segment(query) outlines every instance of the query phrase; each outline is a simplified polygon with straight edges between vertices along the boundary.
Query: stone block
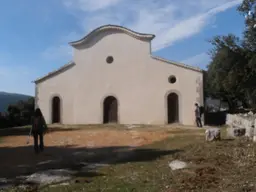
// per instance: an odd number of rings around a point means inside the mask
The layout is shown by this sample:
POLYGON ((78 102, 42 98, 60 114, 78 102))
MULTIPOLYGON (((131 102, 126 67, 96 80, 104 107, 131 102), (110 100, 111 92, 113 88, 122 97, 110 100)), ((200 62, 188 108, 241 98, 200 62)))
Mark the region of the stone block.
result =
POLYGON ((253 139, 254 135, 254 129, 255 125, 256 115, 251 112, 244 114, 227 114, 226 123, 226 124, 230 126, 231 128, 227 130, 227 132, 228 136, 232 137, 236 137, 243 136, 249 137, 249 139, 253 139))
POLYGON ((170 164, 169 162, 169 167, 173 170, 183 169, 187 167, 189 165, 187 163, 182 161, 176 160, 172 161, 170 164))
POLYGON ((256 118, 255 120, 254 126, 253 137, 253 142, 256 142, 256 118))
POLYGON ((205 137, 206 141, 214 141, 221 140, 221 133, 219 128, 209 128, 211 129, 207 129, 205 132, 205 137))
POLYGON ((230 137, 234 138, 237 137, 245 136, 246 130, 245 128, 236 128, 230 127, 232 128, 227 128, 227 136, 230 137))

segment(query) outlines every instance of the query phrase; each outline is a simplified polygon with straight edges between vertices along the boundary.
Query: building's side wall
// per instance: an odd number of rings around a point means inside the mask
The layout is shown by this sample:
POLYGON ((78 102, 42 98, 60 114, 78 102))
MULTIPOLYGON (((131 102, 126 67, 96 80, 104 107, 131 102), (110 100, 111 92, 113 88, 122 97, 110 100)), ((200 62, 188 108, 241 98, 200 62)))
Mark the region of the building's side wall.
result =
POLYGON ((73 114, 74 108, 74 103, 73 80, 75 76, 74 70, 75 66, 74 67, 53 77, 46 80, 37 84, 36 86, 37 92, 37 105, 41 110, 44 116, 47 123, 52 123, 52 98, 55 96, 59 96, 61 100, 61 114, 60 112, 61 123, 66 124, 73 124, 74 122, 74 118, 73 114))

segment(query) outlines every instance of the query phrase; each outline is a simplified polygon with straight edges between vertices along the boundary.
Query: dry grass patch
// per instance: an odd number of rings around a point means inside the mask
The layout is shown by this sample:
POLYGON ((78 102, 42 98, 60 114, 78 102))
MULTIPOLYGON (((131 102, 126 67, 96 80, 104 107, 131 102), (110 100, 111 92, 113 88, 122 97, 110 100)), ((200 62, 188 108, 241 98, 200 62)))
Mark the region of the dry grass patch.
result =
POLYGON ((202 191, 206 192, 221 191, 225 191, 229 192, 234 191, 256 191, 256 170, 255 166, 256 162, 256 146, 245 139, 230 140, 226 139, 219 142, 209 143, 205 143, 204 138, 201 134, 195 134, 197 131, 192 134, 178 134, 170 137, 162 141, 156 142, 152 144, 140 147, 138 149, 157 149, 171 152, 152 160, 148 160, 154 154, 150 152, 142 155, 146 156, 143 161, 135 161, 141 158, 139 151, 133 158, 123 163, 114 164, 108 167, 105 167, 99 170, 105 176, 101 176, 94 178, 87 178, 87 183, 74 183, 69 186, 48 188, 43 191, 60 191, 64 190, 71 191, 131 191, 146 191, 157 192, 162 191, 166 192, 173 191, 202 191), (186 169, 173 171, 168 167, 169 162, 176 159, 189 163, 190 167, 186 169))
MULTIPOLYGON (((29 171, 30 173, 38 169, 37 163, 41 161, 54 158, 63 157, 63 161, 56 164, 50 164, 44 167, 38 167, 40 169, 68 167, 80 171, 81 165, 77 162, 99 162, 103 160, 109 159, 109 166, 99 168, 91 172, 77 174, 69 183, 67 186, 49 186, 35 189, 39 191, 50 191, 54 192, 61 191, 102 191, 106 192, 119 191, 148 191, 152 192, 201 191, 207 192, 220 191, 226 192, 238 191, 256 191, 256 170, 255 166, 256 162, 256 145, 243 138, 235 140, 225 139, 219 142, 205 143, 204 130, 196 129, 184 129, 169 127, 160 127, 146 126, 142 129, 141 127, 136 127, 131 130, 125 130, 125 126, 115 127, 102 126, 95 129, 91 127, 83 129, 54 131, 45 137, 48 148, 44 155, 34 157, 30 147, 24 147, 23 141, 26 136, 13 136, 4 138, 5 146, 11 146, 10 150, 4 151, 3 144, 1 152, 0 158, 8 157, 9 161, 9 165, 2 161, 0 165, 5 167, 17 165, 20 161, 29 163, 31 167, 29 171), (171 161, 177 159, 185 162, 189 164, 188 168, 181 170, 172 171, 168 165, 171 161), (86 152, 87 155, 79 157, 73 155, 78 152, 86 152), (59 143, 68 137, 70 143, 59 143), (59 145, 51 141, 50 135, 56 140, 59 145), (23 154, 32 158, 29 160, 19 154, 23 154), (19 150, 21 146, 26 149, 19 150)), ((224 129, 221 133, 225 133, 224 129)), ((16 170, 16 174, 20 173, 16 170)))

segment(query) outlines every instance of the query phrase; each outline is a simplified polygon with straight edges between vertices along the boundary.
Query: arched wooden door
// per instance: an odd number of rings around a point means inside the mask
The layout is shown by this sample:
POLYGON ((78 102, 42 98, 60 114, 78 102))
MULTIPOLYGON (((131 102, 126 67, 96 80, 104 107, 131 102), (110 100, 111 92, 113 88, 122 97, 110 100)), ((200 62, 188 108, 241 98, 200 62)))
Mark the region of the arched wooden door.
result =
POLYGON ((53 97, 52 102, 52 123, 60 123, 61 121, 61 116, 60 118, 61 114, 60 116, 61 110, 61 102, 59 97, 58 96, 54 96, 56 97, 53 97))
POLYGON ((109 123, 117 123, 118 121, 118 102, 116 98, 112 96, 108 96, 110 97, 105 98, 103 105, 103 122, 104 124, 109 123))
POLYGON ((167 97, 167 110, 168 124, 175 123, 179 122, 179 99, 177 94, 175 93, 170 93, 167 97))

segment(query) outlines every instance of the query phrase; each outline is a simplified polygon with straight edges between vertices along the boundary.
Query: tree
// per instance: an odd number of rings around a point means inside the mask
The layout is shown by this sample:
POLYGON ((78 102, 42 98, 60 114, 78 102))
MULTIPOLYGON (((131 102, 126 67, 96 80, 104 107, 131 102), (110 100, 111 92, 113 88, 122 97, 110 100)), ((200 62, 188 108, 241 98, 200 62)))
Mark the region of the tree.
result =
POLYGON ((210 50, 210 53, 212 60, 208 67, 206 82, 207 86, 206 91, 209 96, 217 97, 228 101, 231 109, 232 108, 236 107, 236 102, 241 101, 245 107, 253 106, 256 102, 256 32, 256 14, 253 16, 252 12, 256 12, 256 0, 244 0, 240 6, 238 7, 238 11, 244 15, 246 15, 250 11, 248 18, 245 22, 246 27, 244 31, 244 35, 242 39, 240 39, 234 35, 230 34, 225 36, 217 36, 213 38, 210 42, 213 46, 212 50, 210 50))
POLYGON ((255 27, 256 21, 256 0, 243 0, 242 4, 238 7, 238 11, 243 15, 246 17, 245 22, 246 27, 244 33, 244 44, 245 48, 249 49, 250 51, 255 52, 256 50, 256 25, 255 27))
POLYGON ((256 0, 243 0, 242 4, 238 7, 238 11, 243 15, 245 15, 246 19, 245 20, 245 25, 246 27, 244 31, 244 35, 243 44, 245 50, 246 48, 248 63, 248 70, 246 75, 247 77, 244 83, 245 89, 246 94, 250 102, 249 101, 250 104, 255 106, 256 104, 256 89, 255 91, 256 83, 256 0))
POLYGON ((31 120, 32 115, 33 117, 34 107, 34 98, 32 97, 25 101, 20 101, 15 104, 9 105, 8 110, 8 116, 6 117, 2 117, 0 120, 0 128, 10 127, 17 126, 21 126, 30 124, 31 120))
POLYGON ((217 36, 213 38, 210 42, 213 46, 213 48, 210 53, 212 60, 208 67, 207 78, 207 89, 208 95, 220 98, 229 102, 230 108, 234 108, 237 99, 241 100, 246 106, 244 98, 244 93, 242 89, 243 87, 244 76, 246 68, 246 63, 248 62, 246 58, 246 52, 244 52, 240 39, 231 34, 225 36, 217 36))

